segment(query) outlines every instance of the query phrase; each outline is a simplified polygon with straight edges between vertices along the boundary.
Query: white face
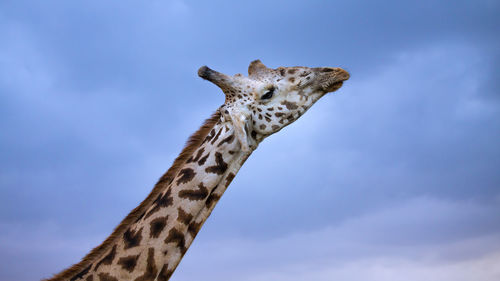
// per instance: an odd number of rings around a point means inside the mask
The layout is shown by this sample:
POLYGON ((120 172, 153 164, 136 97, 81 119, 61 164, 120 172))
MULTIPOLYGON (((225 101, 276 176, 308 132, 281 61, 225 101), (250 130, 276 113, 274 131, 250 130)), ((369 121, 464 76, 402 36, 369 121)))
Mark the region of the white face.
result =
MULTIPOLYGON (((231 120, 236 127, 240 126, 241 138, 247 138, 246 143, 250 148, 265 137, 278 131, 296 120, 326 93, 335 91, 341 87, 343 82, 349 78, 349 74, 345 70, 338 68, 280 67, 276 69, 270 69, 266 67, 259 61, 253 61, 249 67, 249 78, 240 74, 229 76, 216 72, 205 67, 200 68, 199 75, 219 86, 226 95, 226 100, 220 111, 231 120)), ((246 140, 241 140, 244 147, 246 140)))

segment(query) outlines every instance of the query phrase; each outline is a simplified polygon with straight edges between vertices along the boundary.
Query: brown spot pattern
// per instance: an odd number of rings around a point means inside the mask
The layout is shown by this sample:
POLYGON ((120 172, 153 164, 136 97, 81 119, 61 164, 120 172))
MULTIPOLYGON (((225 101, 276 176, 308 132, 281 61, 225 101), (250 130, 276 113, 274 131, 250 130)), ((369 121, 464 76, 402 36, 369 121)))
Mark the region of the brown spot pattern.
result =
POLYGON ((125 257, 120 258, 117 263, 119 265, 125 270, 126 270, 131 273, 135 268, 137 264, 137 261, 140 256, 140 254, 136 255, 132 255, 125 257))
POLYGON ((166 264, 164 264, 161 269, 158 275, 157 280, 160 281, 167 281, 172 276, 173 272, 172 270, 168 270, 168 265, 166 264))
POLYGON ((94 280, 93 275, 89 275, 86 279, 86 281, 93 281, 94 280))
POLYGON ((217 133, 213 139, 212 138, 211 144, 213 145, 215 142, 219 137, 221 133, 223 128, 221 128, 217 133))
POLYGON ((177 181, 177 185, 181 184, 182 183, 186 183, 192 180, 196 174, 193 169, 189 168, 185 168, 181 170, 180 169, 179 174, 180 176, 177 181))
POLYGON ((201 144, 205 143, 205 142, 209 141, 214 137, 215 133, 215 129, 212 129, 208 135, 206 136, 204 140, 201 144))
POLYGON ((230 183, 231 183, 235 176, 235 174, 231 172, 231 173, 228 174, 226 180, 226 182, 225 186, 228 187, 230 183))
POLYGON ((233 142, 234 138, 234 134, 231 134, 231 135, 223 139, 217 146, 218 147, 220 147, 222 144, 227 143, 229 144, 233 142))
POLYGON ((193 238, 193 239, 195 238, 203 223, 204 222, 201 222, 197 223, 193 221, 188 227, 188 231, 189 233, 193 238))
POLYGON ((157 274, 158 270, 155 263, 154 254, 154 248, 150 247, 148 250, 148 256, 147 261, 146 270, 143 275, 140 276, 135 279, 135 281, 153 281, 155 278, 157 274))
POLYGON ((200 183, 197 190, 181 190, 179 193, 179 197, 182 198, 192 200, 190 201, 197 200, 201 200, 205 198, 208 194, 208 188, 203 185, 203 183, 200 183))
POLYGON ((157 238, 163 230, 167 224, 168 216, 163 216, 165 217, 160 217, 156 218, 150 222, 150 238, 157 238))
POLYGON ((108 254, 99 261, 96 265, 94 269, 94 271, 97 271, 101 264, 108 265, 110 265, 113 261, 115 257, 116 253, 116 245, 114 245, 109 254, 108 254))
POLYGON ((214 193, 210 194, 205 203, 205 205, 209 208, 211 208, 212 204, 213 204, 219 200, 221 196, 218 195, 214 193))
POLYGON ((171 188, 168 188, 164 195, 160 194, 158 196, 153 202, 154 207, 146 214, 145 218, 147 218, 154 213, 157 212, 160 208, 167 207, 173 204, 173 198, 171 195, 171 188))
POLYGON ((226 171, 228 166, 227 163, 224 162, 222 155, 220 152, 216 152, 215 155, 216 165, 207 167, 205 170, 207 173, 213 173, 221 175, 222 174, 226 171))
POLYGON ((193 218, 193 215, 186 212, 180 207, 178 209, 178 214, 177 221, 178 221, 186 225, 189 225, 193 218))
POLYGON ((200 159, 201 155, 203 154, 205 149, 204 148, 200 148, 194 158, 191 156, 187 161, 187 163, 196 162, 200 159))
POLYGON ((138 246, 140 243, 142 239, 142 228, 143 230, 142 226, 140 229, 136 231, 132 231, 130 228, 125 231, 123 235, 124 247, 124 249, 127 249, 138 246))
POLYGON ((255 138, 256 140, 257 134, 256 132, 252 130, 251 135, 251 136, 254 140, 255 138))
POLYGON ((114 277, 107 273, 99 273, 98 276, 99 276, 99 280, 102 281, 118 281, 118 279, 114 277))
POLYGON ((206 155, 201 158, 198 162, 198 163, 200 166, 204 165, 204 164, 208 158, 210 154, 211 153, 207 153, 206 155))
POLYGON ((286 101, 282 101, 281 104, 285 106, 288 110, 294 110, 298 108, 297 104, 293 102, 286 101))
POLYGON ((187 250, 185 246, 185 238, 183 233, 175 228, 172 228, 169 232, 169 233, 165 240, 163 241, 166 243, 175 243, 181 250, 181 252, 185 252, 187 250))

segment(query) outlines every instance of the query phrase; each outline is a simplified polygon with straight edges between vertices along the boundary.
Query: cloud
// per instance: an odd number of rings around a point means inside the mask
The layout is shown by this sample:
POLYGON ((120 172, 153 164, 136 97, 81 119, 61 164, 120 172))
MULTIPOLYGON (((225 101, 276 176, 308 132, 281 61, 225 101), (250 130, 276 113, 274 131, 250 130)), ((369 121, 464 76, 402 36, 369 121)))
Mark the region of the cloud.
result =
POLYGON ((48 277, 67 266, 70 266, 69 261, 76 262, 90 249, 96 246, 104 237, 104 235, 91 236, 87 232, 84 236, 80 236, 75 233, 69 236, 64 234, 65 232, 62 226, 52 222, 37 222, 27 225, 23 223, 1 223, 0 225, 0 238, 2 242, 0 246, 2 269, 0 276, 0 280, 38 280, 44 277, 48 277))
MULTIPOLYGON (((286 235, 273 239, 244 239, 225 237, 207 239, 203 234, 199 236, 181 264, 175 276, 176 280, 190 280, 202 278, 208 280, 330 280, 339 278, 343 280, 365 280, 370 276, 369 280, 399 280, 401 275, 410 280, 477 280, 478 276, 482 276, 481 280, 494 280, 500 272, 496 267, 500 253, 498 230, 494 226, 498 218, 498 205, 486 207, 468 202, 453 202, 430 198, 416 198, 396 206, 354 218, 339 225, 286 235), (472 224, 489 216, 486 223, 491 225, 494 229, 487 233, 479 231, 464 235, 464 228, 474 229, 472 224)), ((482 225, 485 221, 476 223, 482 225)))
MULTIPOLYGON (((341 224, 289 233, 270 239, 220 235, 210 235, 218 232, 217 227, 210 221, 204 228, 186 255, 175 274, 175 280, 236 280, 330 280, 335 277, 344 280, 365 280, 369 276, 374 280, 397 280, 398 276, 408 275, 409 280, 420 280, 428 275, 431 280, 478 280, 473 277, 482 276, 484 281, 493 280, 499 275, 496 265, 500 256, 500 237, 498 233, 499 205, 486 206, 466 201, 458 202, 423 197, 401 202, 396 206, 383 209, 348 220, 341 224), (485 231, 484 225, 490 225, 489 230, 485 231)), ((0 251, 11 257, 0 261, 11 270, 0 275, 3 280, 30 280, 53 274, 59 269, 69 265, 68 261, 76 262, 90 249, 95 246, 105 237, 106 233, 91 236, 87 233, 73 233, 67 236, 61 226, 53 222, 40 222, 29 225, 14 223, 0 225, 1 240, 12 242, 0 244, 0 251), (28 271, 22 270, 27 264, 34 270, 28 271)))
POLYGON ((381 281, 401 280, 401 278, 411 281, 429 280, 430 281, 470 281, 477 280, 492 281, 497 280, 500 276, 500 272, 497 268, 498 261, 500 260, 500 253, 495 253, 475 260, 447 263, 435 263, 423 261, 412 261, 401 259, 382 258, 380 259, 368 259, 353 263, 348 263, 337 266, 327 266, 323 267, 315 265, 303 266, 295 266, 292 268, 281 269, 280 272, 273 271, 243 277, 241 280, 287 280, 291 281, 308 280, 335 280, 358 281, 366 280, 381 281))
POLYGON ((176 275, 176 280, 191 280, 203 277, 207 280, 312 280, 330 280, 339 278, 343 280, 365 280, 369 275, 371 280, 396 280, 405 274, 411 280, 420 280, 427 275, 432 280, 477 280, 478 276, 482 276, 481 280, 494 280, 500 272, 496 268, 500 252, 498 230, 498 205, 486 207, 468 202, 453 202, 430 198, 417 198, 401 204, 348 220, 340 225, 289 234, 273 239, 246 239, 223 237, 207 239, 207 236, 199 235, 180 266, 176 275), (493 229, 488 233, 479 231, 464 235, 464 228, 474 229, 474 224, 481 225, 486 222, 476 222, 485 218, 493 229), (223 265, 223 269, 211 270, 223 265))

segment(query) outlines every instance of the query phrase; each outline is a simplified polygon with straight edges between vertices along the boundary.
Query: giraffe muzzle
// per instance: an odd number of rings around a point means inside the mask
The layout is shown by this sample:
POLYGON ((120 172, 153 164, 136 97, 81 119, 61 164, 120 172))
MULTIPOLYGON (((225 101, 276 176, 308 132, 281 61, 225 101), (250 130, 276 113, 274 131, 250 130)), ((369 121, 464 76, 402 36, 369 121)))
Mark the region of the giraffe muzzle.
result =
POLYGON ((321 76, 319 84, 322 90, 326 93, 335 91, 342 87, 344 81, 348 80, 350 78, 350 74, 342 68, 321 68, 316 70, 319 71, 321 76))

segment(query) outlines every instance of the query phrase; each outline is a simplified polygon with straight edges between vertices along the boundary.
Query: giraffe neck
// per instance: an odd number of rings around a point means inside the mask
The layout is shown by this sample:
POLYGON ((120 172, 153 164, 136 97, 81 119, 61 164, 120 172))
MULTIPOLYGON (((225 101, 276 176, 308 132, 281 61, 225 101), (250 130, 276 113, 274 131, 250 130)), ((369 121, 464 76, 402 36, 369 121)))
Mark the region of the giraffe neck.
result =
POLYGON ((168 280, 197 234, 199 230, 234 177, 251 152, 243 152, 236 137, 233 124, 220 117, 206 136, 197 143, 191 154, 187 159, 177 170, 175 174, 169 177, 162 177, 157 185, 160 189, 155 199, 142 208, 143 212, 137 217, 135 221, 123 227, 122 234, 117 236, 102 253, 82 266, 83 269, 65 280, 168 280))

